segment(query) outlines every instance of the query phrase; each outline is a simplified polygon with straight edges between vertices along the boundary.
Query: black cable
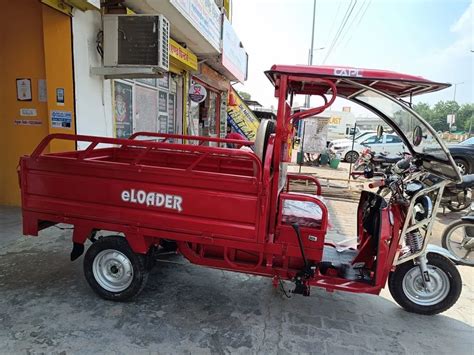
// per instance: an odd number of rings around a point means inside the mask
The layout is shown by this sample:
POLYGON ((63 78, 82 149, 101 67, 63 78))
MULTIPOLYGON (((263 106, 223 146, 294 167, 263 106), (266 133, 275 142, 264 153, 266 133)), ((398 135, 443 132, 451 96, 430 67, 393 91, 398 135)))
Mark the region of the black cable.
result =
POLYGON ((280 286, 280 287, 282 291, 287 298, 291 298, 291 296, 287 294, 286 289, 285 291, 283 283, 280 277, 278 275, 278 279, 280 286))
POLYGON ((309 265, 305 255, 303 244, 300 233, 299 227, 297 223, 293 223, 292 226, 296 233, 300 249, 304 263, 306 270, 309 266, 309 265))
POLYGON ((75 228, 73 227, 60 227, 56 225, 52 226, 61 230, 72 230, 75 228))

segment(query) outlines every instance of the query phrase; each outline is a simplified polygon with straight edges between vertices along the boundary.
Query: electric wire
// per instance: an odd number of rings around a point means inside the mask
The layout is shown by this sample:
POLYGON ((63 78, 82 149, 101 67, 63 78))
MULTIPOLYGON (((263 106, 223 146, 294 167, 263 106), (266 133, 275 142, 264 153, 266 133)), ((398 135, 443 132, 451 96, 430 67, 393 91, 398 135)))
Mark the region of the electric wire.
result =
POLYGON ((366 5, 367 1, 368 0, 364 0, 363 2, 358 8, 348 25, 344 33, 342 34, 339 42, 340 44, 344 42, 345 43, 344 41, 347 37, 348 33, 351 33, 351 30, 354 24, 359 17, 360 15, 363 11, 362 11, 366 5))
POLYGON ((344 50, 351 41, 358 28, 362 21, 367 11, 367 10, 371 4, 372 0, 368 0, 367 4, 355 27, 348 39, 344 44, 342 48, 344 50))
POLYGON ((333 37, 330 45, 325 57, 323 61, 323 65, 332 51, 333 48, 335 44, 335 42, 340 33, 343 23, 345 22, 348 14, 352 5, 353 1, 354 0, 351 0, 346 10, 345 14, 344 14, 337 30, 333 37))
POLYGON ((324 64, 331 54, 338 41, 340 37, 342 32, 347 24, 348 21, 353 11, 356 4, 357 4, 357 0, 354 0, 354 2, 351 0, 347 9, 345 15, 337 33, 331 44, 331 45, 323 61, 323 65, 324 64))
MULTIPOLYGON (((342 0, 341 2, 340 0, 339 5, 336 11, 336 14, 333 19, 334 19, 332 23, 330 31, 328 33, 327 39, 332 38, 333 32, 334 28, 335 30, 335 25, 337 21, 336 21, 338 17, 339 13, 341 9, 342 4, 342 0)), ((330 48, 327 46, 326 44, 326 48, 330 48)))

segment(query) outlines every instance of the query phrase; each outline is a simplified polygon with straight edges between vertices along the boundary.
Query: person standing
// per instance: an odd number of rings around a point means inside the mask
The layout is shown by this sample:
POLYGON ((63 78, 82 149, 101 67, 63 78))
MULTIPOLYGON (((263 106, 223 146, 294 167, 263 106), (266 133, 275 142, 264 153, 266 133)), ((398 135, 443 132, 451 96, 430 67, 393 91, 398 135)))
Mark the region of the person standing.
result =
MULTIPOLYGON (((247 138, 245 137, 241 134, 232 130, 232 128, 229 124, 227 127, 227 135, 224 137, 227 139, 240 140, 247 141, 247 138)), ((229 143, 227 144, 228 148, 233 148, 240 149, 241 145, 229 143)))

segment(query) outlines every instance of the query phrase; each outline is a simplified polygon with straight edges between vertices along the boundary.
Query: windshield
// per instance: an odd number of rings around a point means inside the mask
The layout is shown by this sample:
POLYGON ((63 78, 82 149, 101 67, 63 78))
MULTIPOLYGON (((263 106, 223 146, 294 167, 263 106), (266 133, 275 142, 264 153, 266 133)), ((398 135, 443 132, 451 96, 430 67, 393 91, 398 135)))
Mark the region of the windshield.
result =
POLYGON ((474 137, 470 137, 472 138, 469 138, 459 144, 466 145, 474 145, 474 137))
POLYGON ((450 179, 459 180, 460 176, 458 171, 456 171, 449 154, 445 150, 439 140, 439 138, 434 136, 426 124, 413 114, 400 103, 395 102, 380 94, 369 89, 354 97, 355 101, 366 104, 370 107, 374 108, 391 120, 393 123, 393 129, 397 130, 401 137, 406 139, 405 143, 416 153, 423 157, 423 164, 427 169, 450 179), (413 143, 413 131, 418 125, 421 129, 422 135, 421 143, 416 147, 413 143))
POLYGON ((372 91, 368 90, 357 96, 357 100, 364 102, 375 108, 392 120, 403 133, 415 152, 422 154, 429 155, 448 162, 449 158, 438 141, 430 132, 426 126, 415 116, 408 111, 403 109, 401 106, 381 95, 372 91), (421 126, 423 138, 420 146, 415 146, 412 144, 413 138, 413 131, 416 126, 421 126))

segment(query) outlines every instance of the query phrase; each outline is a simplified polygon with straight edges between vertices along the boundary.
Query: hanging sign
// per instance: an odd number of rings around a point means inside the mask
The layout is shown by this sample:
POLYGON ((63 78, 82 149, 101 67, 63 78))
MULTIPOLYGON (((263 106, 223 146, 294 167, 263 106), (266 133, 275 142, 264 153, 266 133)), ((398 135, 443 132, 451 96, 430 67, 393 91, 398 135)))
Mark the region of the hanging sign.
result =
POLYGON ((231 87, 229 103, 227 109, 227 121, 230 126, 237 132, 246 137, 248 140, 253 141, 255 140, 257 132, 259 125, 259 121, 255 115, 240 97, 233 87, 231 87))
POLYGON ((206 88, 202 85, 198 83, 193 83, 190 88, 189 91, 189 96, 190 100, 199 103, 203 102, 206 98, 207 96, 207 92, 206 88))

